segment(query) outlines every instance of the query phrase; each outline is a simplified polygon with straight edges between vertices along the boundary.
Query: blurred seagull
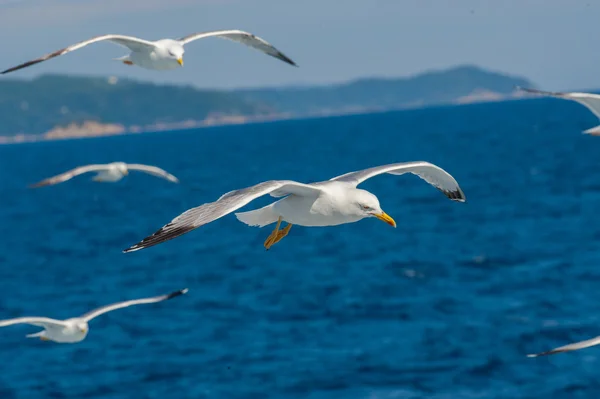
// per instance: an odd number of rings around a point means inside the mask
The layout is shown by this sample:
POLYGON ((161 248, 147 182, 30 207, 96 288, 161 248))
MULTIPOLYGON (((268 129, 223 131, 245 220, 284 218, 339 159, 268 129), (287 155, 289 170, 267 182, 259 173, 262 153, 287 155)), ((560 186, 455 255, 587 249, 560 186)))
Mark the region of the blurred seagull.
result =
POLYGON ((179 183, 178 179, 164 170, 154 166, 139 164, 128 164, 121 162, 116 162, 107 164, 97 164, 78 167, 63 173, 43 180, 37 183, 30 185, 31 188, 46 186, 61 183, 71 179, 76 176, 89 172, 97 172, 96 176, 91 179, 98 182, 115 182, 120 180, 126 175, 128 175, 130 170, 134 170, 144 172, 170 181, 174 183, 179 183))
POLYGON ((131 252, 155 245, 179 236, 237 210, 255 199, 267 194, 273 197, 286 197, 276 202, 257 210, 235 214, 240 221, 251 226, 263 226, 276 223, 276 227, 263 244, 267 250, 288 234, 292 224, 304 226, 330 226, 355 222, 368 217, 374 217, 396 227, 395 221, 381 209, 378 199, 375 195, 365 190, 357 189, 357 185, 374 176, 385 173, 396 175, 407 173, 415 174, 443 192, 450 200, 465 202, 465 196, 454 178, 442 169, 428 162, 406 162, 374 167, 369 169, 348 173, 323 182, 308 184, 287 180, 266 181, 250 187, 229 192, 222 196, 216 201, 188 210, 150 236, 123 251, 131 252), (288 222, 287 226, 280 230, 281 221, 288 222))
POLYGON ((527 357, 536 357, 543 356, 565 352, 573 351, 586 348, 600 344, 600 336, 594 338, 570 344, 563 346, 547 351, 535 354, 528 354, 527 357))
POLYGON ((43 317, 24 317, 0 321, 0 327, 4 327, 17 324, 28 324, 44 328, 44 330, 37 333, 27 335, 28 338, 34 338, 38 337, 42 340, 47 341, 53 341, 59 343, 72 343, 79 342, 86 338, 89 330, 89 321, 105 313, 115 310, 135 305, 155 303, 171 299, 181 295, 187 293, 188 288, 168 294, 149 298, 137 299, 116 303, 95 309, 81 316, 64 320, 59 320, 43 317))
MULTIPOLYGON (((526 92, 542 95, 565 99, 575 101, 583 105, 591 111, 596 117, 600 118, 600 95, 591 93, 571 92, 550 92, 527 88, 518 87, 516 88, 526 92)), ((582 133, 589 134, 600 134, 600 126, 597 126, 586 130, 582 133)))
POLYGON ((151 41, 129 36, 110 34, 95 37, 75 44, 3 71, 4 74, 21 69, 82 48, 90 44, 102 41, 109 41, 127 48, 131 51, 128 55, 115 59, 129 65, 134 65, 153 70, 171 70, 183 66, 184 45, 193 41, 209 37, 216 37, 226 39, 240 43, 258 50, 266 54, 281 60, 293 66, 297 66, 294 62, 266 41, 250 33, 239 30, 223 30, 195 33, 176 40, 168 39, 163 39, 156 41, 151 41))

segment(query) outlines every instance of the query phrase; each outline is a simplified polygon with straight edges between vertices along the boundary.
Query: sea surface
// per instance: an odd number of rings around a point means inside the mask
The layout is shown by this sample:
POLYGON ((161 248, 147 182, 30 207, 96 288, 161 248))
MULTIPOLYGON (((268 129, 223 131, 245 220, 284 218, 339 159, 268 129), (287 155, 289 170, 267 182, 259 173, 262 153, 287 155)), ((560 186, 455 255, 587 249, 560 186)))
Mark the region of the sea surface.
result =
MULTIPOLYGON (((0 399, 75 398, 79 399, 212 398, 351 399, 600 398, 600 347, 533 360, 525 355, 600 335, 600 138, 580 134, 599 123, 585 108, 567 101, 541 99, 281 122, 93 139, 0 146, 0 319, 34 314, 66 319, 111 302, 166 293, 189 286, 189 294, 167 302, 124 309, 93 319, 87 339, 77 344, 57 344, 24 337, 38 328, 22 325, 0 329, 0 399), (292 227, 290 234, 267 253, 262 245, 272 228, 249 228, 230 215, 159 246, 128 254, 121 252, 187 209, 216 199, 225 192, 271 179, 292 179, 310 183, 374 165, 426 159, 454 175, 466 194, 467 203, 455 203, 415 176, 380 175, 361 186, 377 194, 384 210, 398 222, 396 230, 374 218, 331 228, 292 227), (117 184, 93 183, 87 175, 57 186, 29 190, 26 185, 79 165, 115 161, 156 164, 181 178, 179 186, 135 171, 117 184)), ((252 209, 273 201, 267 196, 243 209, 252 209)))

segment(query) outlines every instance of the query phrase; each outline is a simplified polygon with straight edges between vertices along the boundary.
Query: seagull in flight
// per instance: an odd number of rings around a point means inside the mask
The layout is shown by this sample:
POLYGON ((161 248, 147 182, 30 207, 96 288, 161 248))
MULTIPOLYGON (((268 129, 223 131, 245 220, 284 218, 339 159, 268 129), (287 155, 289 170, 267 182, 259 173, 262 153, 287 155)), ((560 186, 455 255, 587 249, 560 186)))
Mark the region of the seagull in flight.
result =
POLYGON ((58 184, 69 180, 76 176, 90 172, 97 172, 92 180, 99 182, 115 182, 121 180, 124 176, 128 175, 130 170, 141 171, 170 181, 174 183, 180 182, 177 178, 164 170, 155 166, 139 164, 128 164, 121 162, 114 162, 107 164, 95 164, 78 167, 63 173, 43 180, 29 186, 32 188, 58 184))
POLYGON ((155 303, 171 299, 187 293, 188 288, 176 291, 169 294, 149 298, 137 299, 116 303, 98 308, 87 313, 81 316, 64 320, 60 320, 44 317, 25 317, 6 320, 0 320, 0 327, 4 327, 19 324, 27 324, 45 328, 41 332, 25 335, 29 338, 39 338, 45 341, 53 341, 59 343, 74 343, 79 342, 85 339, 89 331, 89 321, 105 313, 115 310, 135 305, 155 303))
POLYGON ((196 40, 211 37, 226 39, 246 45, 294 66, 297 66, 293 61, 263 39, 250 33, 239 30, 221 30, 195 33, 175 40, 171 39, 163 39, 156 41, 150 41, 134 37, 115 34, 110 34, 98 36, 82 41, 3 71, 0 73, 5 74, 40 63, 49 59, 57 57, 82 48, 91 44, 103 41, 110 41, 128 49, 130 53, 114 60, 120 61, 127 65, 136 65, 143 68, 153 70, 172 70, 183 66, 184 45, 196 40))
MULTIPOLYGON (((527 88, 517 87, 519 89, 525 92, 570 100, 578 102, 590 110, 594 115, 600 119, 600 95, 591 93, 573 92, 550 92, 527 88)), ((600 125, 586 130, 582 133, 589 134, 600 134, 600 125)))
POLYGON ((415 174, 444 193, 451 200, 464 202, 466 198, 455 179, 440 167, 427 162, 420 161, 385 165, 345 174, 326 181, 308 184, 287 180, 275 180, 263 182, 253 186, 226 193, 217 200, 186 211, 154 233, 136 244, 123 251, 130 252, 156 245, 179 236, 231 213, 263 195, 269 194, 274 197, 284 198, 260 209, 236 214, 237 219, 248 225, 262 227, 276 222, 275 228, 265 241, 264 246, 267 250, 287 235, 293 224, 304 226, 331 226, 354 222, 371 217, 376 218, 396 228, 395 220, 382 210, 378 198, 370 192, 356 188, 360 183, 372 177, 386 173, 397 175, 408 173, 415 174), (280 230, 281 222, 288 222, 287 226, 280 230))

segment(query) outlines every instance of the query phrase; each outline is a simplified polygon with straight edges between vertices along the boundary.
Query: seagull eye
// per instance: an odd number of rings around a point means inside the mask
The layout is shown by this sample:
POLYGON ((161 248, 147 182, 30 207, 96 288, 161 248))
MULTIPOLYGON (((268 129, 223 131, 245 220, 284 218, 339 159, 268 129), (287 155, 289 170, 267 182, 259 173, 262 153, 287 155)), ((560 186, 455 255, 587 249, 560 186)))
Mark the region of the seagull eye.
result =
POLYGON ((169 50, 168 52, 170 56, 175 57, 175 54, 169 50))
POLYGON ((361 207, 365 210, 370 210, 371 208, 369 206, 365 205, 361 205, 361 207))

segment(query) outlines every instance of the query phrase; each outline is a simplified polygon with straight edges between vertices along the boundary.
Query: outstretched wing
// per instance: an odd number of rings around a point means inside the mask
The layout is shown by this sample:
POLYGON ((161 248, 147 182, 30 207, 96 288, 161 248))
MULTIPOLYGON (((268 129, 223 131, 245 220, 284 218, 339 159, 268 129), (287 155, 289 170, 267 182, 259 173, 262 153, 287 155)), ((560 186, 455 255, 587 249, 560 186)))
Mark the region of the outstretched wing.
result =
POLYGON ((559 353, 577 350, 582 349, 600 344, 600 336, 587 340, 574 343, 556 348, 549 351, 539 353, 535 354, 530 354, 526 356, 530 357, 536 357, 549 355, 559 353))
POLYGON ((401 175, 405 173, 411 173, 418 176, 444 193, 449 198, 456 201, 463 202, 467 199, 455 179, 448 173, 437 166, 427 162, 421 161, 409 162, 384 165, 349 173, 330 179, 333 181, 341 181, 349 183, 355 186, 370 178, 380 174, 387 173, 395 175, 401 175))
POLYGON ((55 176, 48 178, 36 183, 30 185, 31 188, 35 188, 45 186, 52 185, 64 182, 73 178, 74 177, 87 172, 104 170, 108 169, 108 165, 100 165, 89 165, 76 168, 55 176))
POLYGON ((177 40, 183 45, 196 40, 208 37, 217 37, 234 41, 246 45, 294 66, 298 66, 293 61, 269 43, 263 39, 250 33, 239 30, 223 30, 219 31, 215 31, 194 33, 177 40))
POLYGON ((126 47, 132 51, 136 51, 142 48, 153 48, 156 46, 152 42, 134 37, 111 34, 99 36, 83 41, 77 43, 35 59, 3 71, 1 74, 4 74, 28 67, 55 57, 60 56, 84 47, 90 44, 102 41, 110 41, 120 45, 126 47))
POLYGON ((575 101, 583 105, 591 111, 595 115, 600 119, 600 95, 591 93, 571 92, 555 92, 543 91, 534 89, 518 87, 520 90, 531 93, 536 94, 571 100, 575 101))
POLYGON ((204 204, 198 207, 190 209, 177 217, 150 236, 147 237, 138 243, 124 250, 123 252, 130 252, 156 245, 184 234, 194 229, 218 219, 242 207, 255 199, 267 194, 270 194, 275 197, 279 197, 292 194, 302 196, 318 196, 321 191, 318 187, 286 180, 263 182, 250 187, 229 192, 222 196, 215 202, 204 204))
POLYGON ((28 324, 37 326, 41 327, 54 326, 64 327, 65 325, 64 321, 43 317, 22 317, 20 318, 11 319, 5 320, 0 320, 0 327, 4 327, 17 324, 28 324))
POLYGON ((160 302, 171 299, 184 294, 188 292, 188 288, 176 291, 169 294, 154 297, 131 300, 112 304, 98 308, 87 313, 81 316, 81 318, 88 322, 92 319, 102 314, 115 310, 135 305, 155 303, 160 302))
POLYGON ((127 168, 130 170, 135 170, 145 172, 152 175, 168 180, 174 183, 178 183, 180 181, 175 176, 158 167, 140 164, 127 164, 127 168))

